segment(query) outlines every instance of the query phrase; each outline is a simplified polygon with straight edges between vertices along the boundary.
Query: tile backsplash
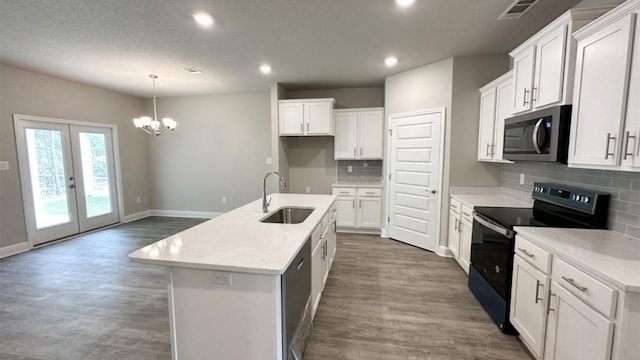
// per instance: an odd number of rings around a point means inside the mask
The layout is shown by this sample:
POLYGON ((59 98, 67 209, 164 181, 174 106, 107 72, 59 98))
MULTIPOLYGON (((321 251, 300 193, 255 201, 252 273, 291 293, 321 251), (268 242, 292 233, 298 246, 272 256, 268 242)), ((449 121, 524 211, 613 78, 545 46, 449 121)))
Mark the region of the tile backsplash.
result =
POLYGON ((378 182, 382 182, 382 160, 339 160, 337 163, 337 176, 338 182, 358 182, 363 183, 378 182), (352 172, 348 172, 348 167, 352 166, 352 172))
POLYGON ((502 168, 502 181, 503 193, 522 200, 531 199, 532 186, 534 182, 552 182, 586 188, 609 193, 611 197, 608 224, 609 229, 624 233, 636 237, 640 237, 640 173, 615 171, 570 168, 565 165, 553 163, 531 163, 504 164, 502 168), (525 174, 525 185, 519 185, 520 174, 525 174))

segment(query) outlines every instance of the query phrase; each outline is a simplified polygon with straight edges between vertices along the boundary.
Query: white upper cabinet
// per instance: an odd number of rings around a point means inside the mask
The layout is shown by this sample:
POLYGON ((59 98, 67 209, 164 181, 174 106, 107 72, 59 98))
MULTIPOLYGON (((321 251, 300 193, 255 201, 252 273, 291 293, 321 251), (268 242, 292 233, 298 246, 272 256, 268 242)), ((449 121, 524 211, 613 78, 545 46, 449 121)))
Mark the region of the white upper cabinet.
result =
POLYGON ((492 162, 510 162, 503 160, 504 132, 504 120, 512 115, 513 95, 513 72, 511 71, 486 85, 480 89, 481 95, 480 108, 478 152, 478 160, 492 162))
POLYGON ((367 109, 355 109, 335 110, 334 113, 336 130, 335 149, 334 155, 336 160, 357 159, 383 159, 384 108, 369 108, 367 109))
POLYGON ((510 53, 513 59, 514 79, 512 110, 513 114, 521 113, 555 105, 569 104, 572 96, 572 78, 574 66, 575 50, 575 43, 570 34, 604 13, 606 8, 595 8, 593 9, 573 9, 568 11, 510 53))
POLYGON ((302 99, 298 100, 279 100, 279 134, 282 136, 333 136, 333 109, 334 99, 302 99))
MULTIPOLYGON (((639 75, 636 63, 640 64, 640 46, 634 47, 633 40, 634 24, 637 28, 637 16, 640 11, 640 0, 625 3, 606 15, 574 34, 577 41, 576 69, 568 162, 570 166, 593 168, 640 171, 637 167, 639 122, 638 117, 639 75), (632 62, 636 68, 631 69, 632 62)), ((635 27, 637 44, 639 30, 635 27)))

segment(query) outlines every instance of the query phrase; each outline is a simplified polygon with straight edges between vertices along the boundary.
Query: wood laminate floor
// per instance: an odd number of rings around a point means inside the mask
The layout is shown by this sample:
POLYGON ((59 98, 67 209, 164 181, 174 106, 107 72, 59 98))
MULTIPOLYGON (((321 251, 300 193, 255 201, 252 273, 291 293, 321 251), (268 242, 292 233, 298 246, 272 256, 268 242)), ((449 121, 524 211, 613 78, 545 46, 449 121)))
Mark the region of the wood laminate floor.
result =
MULTIPOLYGON (((204 220, 150 217, 145 219, 96 232, 0 260, 0 360, 94 360, 103 359, 134 360, 171 359, 165 270, 160 267, 131 263, 127 257, 129 252, 197 224, 204 220)), ((356 359, 360 360, 393 359, 529 359, 516 337, 501 334, 475 300, 466 285, 466 276, 454 261, 394 241, 373 236, 339 234, 337 255, 322 298, 304 360, 356 359)))

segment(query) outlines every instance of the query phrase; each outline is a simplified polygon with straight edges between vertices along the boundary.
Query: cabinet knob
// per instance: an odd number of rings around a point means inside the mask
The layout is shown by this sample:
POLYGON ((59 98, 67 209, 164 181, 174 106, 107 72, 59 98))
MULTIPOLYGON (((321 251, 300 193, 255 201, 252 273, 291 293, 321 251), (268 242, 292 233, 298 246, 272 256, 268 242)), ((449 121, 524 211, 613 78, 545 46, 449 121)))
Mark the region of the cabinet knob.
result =
POLYGON ((429 188, 428 189, 427 187, 426 192, 428 192, 432 194, 436 194, 437 191, 433 189, 429 188))

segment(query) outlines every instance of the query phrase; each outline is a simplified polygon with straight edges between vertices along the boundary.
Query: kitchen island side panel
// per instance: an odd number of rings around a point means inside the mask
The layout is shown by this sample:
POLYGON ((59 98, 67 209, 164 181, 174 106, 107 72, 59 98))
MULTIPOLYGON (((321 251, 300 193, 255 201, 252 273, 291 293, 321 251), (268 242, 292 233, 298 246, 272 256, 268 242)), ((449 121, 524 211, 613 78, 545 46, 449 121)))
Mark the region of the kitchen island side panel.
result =
POLYGON ((280 360, 282 351, 280 287, 279 289, 280 276, 227 272, 231 277, 231 285, 215 284, 214 276, 220 271, 171 267, 169 271, 169 308, 171 323, 172 353, 174 360, 195 360, 209 358, 223 359, 270 360, 280 360))

